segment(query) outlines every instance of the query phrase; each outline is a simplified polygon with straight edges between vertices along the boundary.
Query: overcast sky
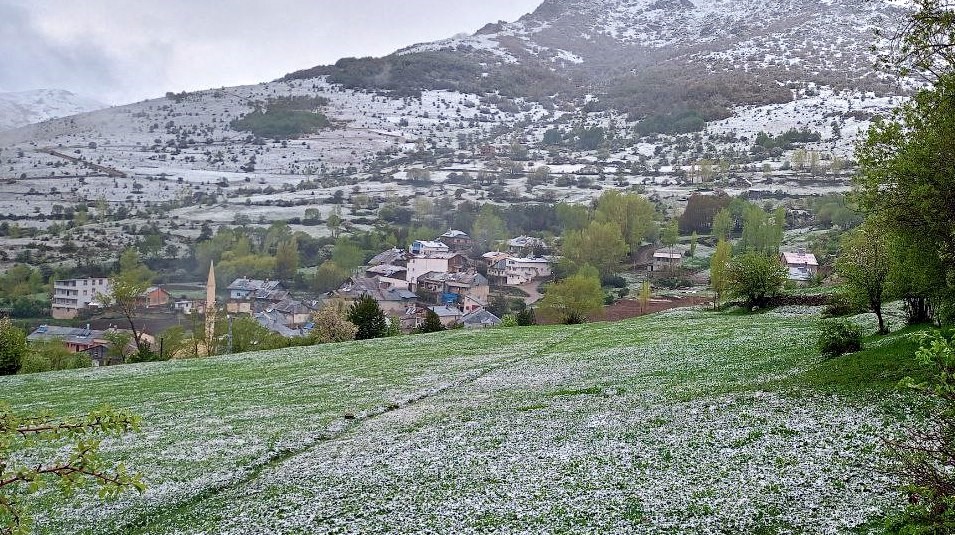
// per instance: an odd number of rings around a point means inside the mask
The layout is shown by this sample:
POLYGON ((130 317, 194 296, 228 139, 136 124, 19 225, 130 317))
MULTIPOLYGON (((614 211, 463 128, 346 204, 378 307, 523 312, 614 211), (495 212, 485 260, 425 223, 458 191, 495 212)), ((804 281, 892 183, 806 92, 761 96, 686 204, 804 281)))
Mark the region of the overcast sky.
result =
POLYGON ((0 0, 0 92, 47 88, 67 89, 114 105, 160 96, 169 91, 193 90, 270 81, 292 71, 333 62, 342 57, 381 56, 408 45, 445 38, 463 32, 472 33, 488 22, 516 19, 535 8, 542 0, 252 0, 0 0))

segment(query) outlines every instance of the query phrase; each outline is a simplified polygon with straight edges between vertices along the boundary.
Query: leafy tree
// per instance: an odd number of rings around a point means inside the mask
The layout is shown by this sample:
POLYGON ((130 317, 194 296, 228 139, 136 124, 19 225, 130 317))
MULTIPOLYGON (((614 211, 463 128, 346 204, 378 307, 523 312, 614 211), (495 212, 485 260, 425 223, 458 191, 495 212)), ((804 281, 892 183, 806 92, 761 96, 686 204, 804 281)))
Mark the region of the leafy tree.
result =
POLYGON ((786 216, 783 211, 781 219, 778 213, 774 217, 758 206, 751 204, 747 204, 743 212, 743 229, 739 244, 740 250, 744 252, 753 251, 769 254, 777 254, 782 241, 783 225, 786 216))
POLYGON ((589 265, 595 267, 601 277, 608 277, 614 274, 619 266, 621 260, 627 251, 627 246, 620 232, 619 227, 612 223, 603 223, 594 221, 587 227, 578 231, 570 231, 565 234, 562 241, 562 251, 565 258, 574 266, 578 268, 585 265, 589 265))
POLYGON ((36 341, 29 345, 28 351, 24 356, 19 373, 24 374, 70 369, 87 368, 91 366, 91 359, 87 354, 72 352, 59 340, 36 341))
POLYGON ((321 293, 325 293, 339 288, 346 279, 350 276, 351 272, 341 267, 336 263, 332 261, 326 261, 320 265, 312 279, 311 284, 312 290, 321 293))
POLYGON ((289 280, 293 278, 298 268, 299 254, 297 241, 294 237, 288 240, 280 242, 277 247, 275 258, 275 273, 277 278, 285 280, 289 280))
POLYGON ((356 325, 345 318, 345 310, 335 305, 330 304, 325 306, 312 316, 315 325, 312 334, 318 344, 343 342, 355 339, 358 329, 356 325))
POLYGON ((557 204, 554 208, 556 216, 561 228, 565 230, 577 230, 585 228, 590 223, 590 215, 586 207, 581 205, 562 202, 557 204))
POLYGON ((723 298, 729 288, 729 268, 732 255, 732 248, 727 241, 721 239, 718 243, 710 262, 710 285, 716 295, 714 302, 714 307, 717 308, 721 305, 723 298))
POLYGON ((675 246, 679 239, 679 229, 677 220, 672 220, 663 230, 661 237, 661 244, 667 247, 671 248, 675 246))
POLYGON ((100 487, 99 495, 103 498, 115 497, 127 489, 135 489, 142 493, 146 489, 139 474, 130 474, 122 464, 113 464, 99 454, 100 436, 117 436, 127 432, 139 430, 140 418, 130 413, 105 407, 92 411, 84 418, 57 420, 47 413, 34 416, 25 416, 15 413, 6 403, 0 403, 0 534, 25 535, 30 532, 32 519, 22 499, 55 482, 57 486, 67 492, 91 482, 100 487), (23 454, 31 449, 42 453, 43 457, 38 462, 23 454), (67 454, 63 449, 68 443, 71 451, 67 454))
POLYGON ((752 251, 737 257, 730 262, 728 270, 728 281, 729 289, 737 296, 745 299, 748 306, 759 307, 765 306, 769 299, 780 292, 786 279, 786 272, 775 255, 768 255, 762 252, 752 251))
POLYGON ((383 337, 387 329, 387 322, 385 316, 378 303, 375 299, 368 295, 363 295, 358 301, 353 304, 349 312, 348 319, 357 326, 357 331, 355 337, 356 340, 363 340, 383 337))
POLYGON ((842 253, 836 263, 836 271, 847 284, 850 292, 866 304, 871 311, 875 313, 878 319, 880 334, 887 334, 888 330, 885 324, 881 307, 888 294, 888 280, 890 265, 888 242, 885 233, 871 224, 866 224, 847 235, 842 244, 842 253))
POLYGON ((418 327, 417 332, 422 334, 427 333, 439 332, 445 330, 445 326, 442 323, 439 316, 432 310, 428 309, 426 313, 424 322, 418 327))
POLYGON ((728 240, 734 225, 730 211, 728 208, 722 208, 715 214, 712 224, 713 234, 716 239, 728 240))
POLYGON ((648 199, 636 194, 622 194, 616 190, 611 190, 604 193, 596 202, 595 221, 602 223, 613 223, 619 230, 621 236, 629 247, 630 254, 635 254, 643 242, 653 236, 657 226, 656 222, 657 216, 654 206, 648 199))
POLYGON ((946 297, 945 267, 941 258, 931 253, 935 248, 935 244, 925 237, 899 236, 891 236, 890 241, 890 266, 888 281, 890 293, 903 299, 907 310, 909 324, 927 323, 935 319, 939 312, 939 305, 946 297))
POLYGON ((542 316, 552 321, 568 324, 582 323, 599 317, 603 309, 604 295, 596 269, 585 265, 578 273, 550 286, 540 304, 538 310, 542 316))
POLYGON ((485 205, 475 220, 472 226, 472 231, 470 235, 474 242, 476 249, 480 252, 485 252, 493 248, 496 243, 506 238, 507 234, 506 226, 504 221, 491 205, 485 205))
POLYGON ((11 375, 16 373, 20 369, 22 360, 27 350, 27 345, 26 334, 20 329, 14 326, 9 318, 0 318, 0 375, 11 375))

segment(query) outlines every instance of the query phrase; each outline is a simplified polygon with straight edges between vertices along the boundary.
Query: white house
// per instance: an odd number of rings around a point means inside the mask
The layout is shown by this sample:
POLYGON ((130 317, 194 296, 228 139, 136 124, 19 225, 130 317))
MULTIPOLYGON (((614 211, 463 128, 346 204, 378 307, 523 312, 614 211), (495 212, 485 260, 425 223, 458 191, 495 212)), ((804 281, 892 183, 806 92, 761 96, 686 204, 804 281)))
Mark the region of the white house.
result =
POLYGON ((552 272, 550 259, 539 257, 518 258, 509 256, 497 260, 488 266, 488 276, 495 284, 500 285, 516 286, 528 283, 534 280, 550 276, 552 272))
POLYGON ((80 310, 88 308, 97 304, 97 296, 111 293, 112 288, 108 278, 93 278, 58 280, 54 281, 51 308, 52 317, 56 319, 72 319, 76 317, 80 310))
POLYGON ((454 253, 445 252, 443 253, 431 253, 420 256, 416 256, 408 259, 406 275, 406 281, 409 285, 410 291, 416 291, 418 280, 421 276, 431 272, 446 273, 455 273, 464 269, 467 263, 466 258, 462 255, 454 253))
POLYGON ((800 249, 795 252, 785 252, 781 253, 780 258, 781 263, 788 271, 788 277, 790 280, 803 281, 808 281, 818 273, 818 262, 814 254, 808 253, 804 249, 800 249))

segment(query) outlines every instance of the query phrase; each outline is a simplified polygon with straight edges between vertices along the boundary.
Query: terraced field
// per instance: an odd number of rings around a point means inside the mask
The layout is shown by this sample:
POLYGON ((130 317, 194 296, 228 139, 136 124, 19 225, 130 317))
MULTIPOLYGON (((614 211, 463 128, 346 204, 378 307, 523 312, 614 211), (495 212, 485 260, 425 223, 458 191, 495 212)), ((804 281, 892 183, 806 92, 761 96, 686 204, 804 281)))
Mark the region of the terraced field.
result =
POLYGON ((45 493, 33 504, 39 533, 125 534, 222 533, 664 533, 865 532, 902 503, 895 480, 880 472, 880 437, 897 424, 899 397, 884 381, 875 386, 825 385, 826 370, 814 347, 819 319, 814 309, 785 309, 759 315, 720 314, 696 310, 677 310, 622 323, 445 333, 223 357, 0 379, 0 396, 21 410, 47 408, 62 414, 82 413, 105 402, 142 414, 144 432, 103 443, 110 456, 145 474, 149 491, 104 505, 82 493, 70 498, 45 493))

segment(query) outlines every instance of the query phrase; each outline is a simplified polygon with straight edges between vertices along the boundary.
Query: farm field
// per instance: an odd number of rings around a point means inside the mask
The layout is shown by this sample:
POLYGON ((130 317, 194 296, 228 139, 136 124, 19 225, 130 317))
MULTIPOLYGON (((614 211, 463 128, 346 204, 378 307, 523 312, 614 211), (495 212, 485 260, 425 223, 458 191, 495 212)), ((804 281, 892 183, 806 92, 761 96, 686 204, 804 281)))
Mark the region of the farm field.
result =
MULTIPOLYGON (((48 409, 60 414, 83 413, 105 402, 143 415, 143 432, 103 442, 109 457, 143 473, 149 491, 104 505, 81 492, 70 499, 43 493, 34 504, 38 533, 503 533, 665 533, 867 532, 903 502, 896 481, 881 472, 881 437, 898 426, 900 395, 889 386, 898 378, 884 376, 876 384, 826 383, 826 366, 814 347, 820 321, 818 308, 788 307, 753 316, 682 308, 625 322, 445 333, 192 360, 1 378, 2 398, 19 411, 48 409)), ((856 318, 872 329, 872 317, 856 318)))

